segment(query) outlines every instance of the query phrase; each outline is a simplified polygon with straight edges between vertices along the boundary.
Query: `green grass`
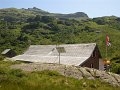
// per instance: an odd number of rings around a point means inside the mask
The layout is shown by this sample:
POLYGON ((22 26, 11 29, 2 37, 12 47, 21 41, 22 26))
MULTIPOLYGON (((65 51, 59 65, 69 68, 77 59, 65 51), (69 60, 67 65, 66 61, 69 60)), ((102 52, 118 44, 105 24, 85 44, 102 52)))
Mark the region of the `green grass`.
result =
POLYGON ((10 69, 9 66, 14 64, 16 63, 10 62, 1 61, 0 64, 1 68, 0 66, 0 90, 120 90, 120 87, 113 87, 106 83, 102 82, 99 80, 89 80, 85 79, 79 80, 72 78, 63 76, 58 73, 59 72, 53 71, 47 71, 49 70, 38 72, 25 72, 21 70, 17 69, 18 70, 14 69, 10 69))

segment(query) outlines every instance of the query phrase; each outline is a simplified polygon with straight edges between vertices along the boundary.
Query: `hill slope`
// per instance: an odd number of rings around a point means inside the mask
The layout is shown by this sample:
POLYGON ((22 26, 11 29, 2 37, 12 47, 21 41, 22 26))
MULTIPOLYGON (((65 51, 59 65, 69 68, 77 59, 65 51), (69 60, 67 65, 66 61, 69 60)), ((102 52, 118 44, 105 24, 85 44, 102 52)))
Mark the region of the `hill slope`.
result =
MULTIPOLYGON (((91 80, 84 78, 85 77, 89 78, 89 73, 87 69, 88 68, 80 68, 82 70, 82 69, 86 69, 85 72, 87 72, 83 78, 83 76, 81 76, 81 72, 77 70, 80 69, 72 66, 66 67, 62 65, 44 64, 28 64, 30 65, 24 64, 20 64, 20 62, 6 61, 0 61, 0 90, 28 90, 51 90, 49 89, 56 90, 89 90, 87 89, 94 90, 120 90, 120 87, 114 85, 114 88, 113 86, 98 79, 94 80, 95 79, 91 80), (15 68, 21 68, 25 70, 23 71, 15 68), (56 68, 57 71, 52 71, 56 68), (60 75, 58 72, 58 70, 61 73, 60 75), (49 70, 47 69, 48 67, 49 69, 49 70), (63 76, 64 74, 66 76, 63 76), (63 75, 61 75, 62 73, 63 75), (24 67, 21 67, 22 66, 24 67), (42 70, 44 71, 41 71, 42 70), (72 78, 73 77, 75 78, 72 78), (76 78, 78 79, 75 79, 76 78)), ((109 79, 105 77, 104 79, 108 80, 109 79)), ((107 76, 108 78, 108 74, 106 73, 107 76)), ((113 78, 111 81, 114 80, 113 78)), ((82 75, 84 75, 83 73, 82 75)))
POLYGON ((1 9, 0 10, 0 19, 10 22, 13 21, 26 21, 26 19, 28 19, 30 17, 35 17, 36 15, 45 16, 52 16, 58 18, 60 18, 71 19, 69 18, 74 19, 88 19, 88 18, 87 14, 83 13, 84 12, 79 12, 71 14, 62 14, 50 13, 48 12, 35 7, 31 8, 25 9, 24 8, 20 9, 13 8, 1 9))
MULTIPOLYGON (((1 53, 4 49, 9 48, 13 49, 17 54, 21 54, 22 53, 28 48, 30 44, 36 45, 57 44, 67 44, 86 43, 97 43, 103 58, 111 59, 112 63, 112 67, 113 67, 112 71, 116 73, 120 73, 120 46, 119 48, 120 40, 120 18, 115 16, 109 16, 90 19, 81 20, 75 19, 60 18, 56 18, 57 16, 56 14, 53 14, 34 7, 35 8, 23 9, 14 9, 16 8, 2 9, 0 11, 0 42, 1 48, 0 46, 0 51, 1 53), (112 45, 108 48, 108 53, 106 58, 106 47, 105 43, 106 33, 110 37, 110 41, 112 45), (56 17, 53 16, 56 15, 56 17)), ((79 15, 83 13, 77 13, 75 14, 70 14, 68 18, 72 18, 73 16, 77 17, 81 16, 79 15)), ((65 15, 61 15, 66 17, 68 17, 65 15)), ((59 13, 58 16, 59 17, 59 13)))
POLYGON ((80 80, 84 78, 91 79, 91 80, 100 79, 100 80, 108 83, 114 86, 120 86, 120 76, 116 74, 111 73, 109 72, 101 71, 94 69, 79 67, 65 65, 67 66, 64 65, 54 64, 43 64, 37 63, 33 63, 31 64, 27 64, 13 65, 12 68, 17 69, 21 69, 27 71, 31 71, 29 72, 34 71, 38 71, 49 70, 56 71, 62 74, 63 75, 69 77, 67 76, 72 77, 77 79, 81 79, 80 80))

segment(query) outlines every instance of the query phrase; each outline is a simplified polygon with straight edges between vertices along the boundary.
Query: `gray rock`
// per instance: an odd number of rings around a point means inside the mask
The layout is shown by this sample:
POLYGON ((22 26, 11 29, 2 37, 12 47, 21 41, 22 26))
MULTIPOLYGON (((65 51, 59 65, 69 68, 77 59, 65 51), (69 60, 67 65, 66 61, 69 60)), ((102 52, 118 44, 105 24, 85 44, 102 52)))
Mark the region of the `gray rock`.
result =
POLYGON ((102 81, 107 82, 112 85, 115 86, 120 86, 120 75, 108 72, 96 70, 97 69, 93 69, 85 67, 78 67, 66 65, 52 64, 48 64, 36 63, 33 63, 29 64, 22 64, 12 65, 11 68, 17 69, 21 69, 25 71, 39 71, 48 70, 52 70, 57 71, 61 74, 68 77, 73 77, 77 79, 80 79, 85 78, 95 80, 97 78, 98 78, 102 81))
POLYGON ((90 74, 92 73, 89 73, 86 69, 86 68, 81 67, 77 69, 82 73, 82 76, 88 79, 94 79, 94 77, 90 74))
POLYGON ((68 76, 73 77, 77 79, 83 79, 82 74, 76 67, 70 66, 66 66, 65 71, 65 75, 68 76))

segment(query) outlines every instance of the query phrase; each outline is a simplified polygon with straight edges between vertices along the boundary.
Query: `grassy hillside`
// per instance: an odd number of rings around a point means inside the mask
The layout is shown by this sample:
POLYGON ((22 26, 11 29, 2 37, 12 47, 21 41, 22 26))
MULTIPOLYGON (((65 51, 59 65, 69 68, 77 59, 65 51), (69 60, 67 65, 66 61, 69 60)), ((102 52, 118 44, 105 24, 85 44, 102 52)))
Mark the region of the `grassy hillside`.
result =
POLYGON ((87 19, 88 18, 87 14, 86 14, 83 12, 79 12, 71 14, 64 14, 50 13, 48 12, 35 7, 31 8, 25 9, 24 8, 20 9, 12 8, 0 9, 0 19, 3 20, 3 19, 10 22, 14 21, 17 22, 21 22, 25 21, 30 17, 35 17, 36 15, 45 16, 52 16, 58 18, 63 18, 70 19, 68 18, 83 19, 87 19))
MULTIPOLYGON (((106 58, 105 55, 105 47, 106 49, 105 41, 106 35, 107 33, 110 38, 110 41, 112 45, 109 47, 108 48, 108 56, 107 58, 113 61, 114 62, 113 67, 114 67, 113 71, 116 70, 119 66, 119 69, 115 72, 119 73, 120 67, 119 63, 120 57, 120 46, 119 48, 120 40, 120 19, 119 17, 111 16, 102 17, 90 19, 80 20, 72 19, 70 18, 74 18, 75 15, 78 19, 79 16, 87 17, 88 16, 83 13, 69 14, 70 19, 66 18, 56 18, 56 14, 52 14, 48 12, 46 12, 40 9, 33 7, 35 8, 23 9, 17 9, 13 8, 5 9, 0 9, 0 42, 1 48, 0 46, 0 51, 1 53, 4 49, 9 48, 14 49, 17 54, 21 54, 22 53, 28 48, 30 44, 37 44, 35 45, 44 44, 67 44, 86 43, 97 43, 97 45, 98 45, 103 58, 106 58)), ((64 15, 60 15, 66 17, 68 16, 64 15)))
POLYGON ((58 73, 59 72, 53 71, 49 71, 33 72, 24 72, 18 69, 17 70, 15 69, 10 69, 9 66, 15 64, 19 64, 19 62, 12 62, 4 61, 0 61, 0 90, 89 90, 87 89, 92 90, 120 90, 120 87, 114 87, 109 85, 109 84, 102 82, 99 80, 88 80, 84 78, 85 79, 79 80, 72 78, 63 76, 58 73))

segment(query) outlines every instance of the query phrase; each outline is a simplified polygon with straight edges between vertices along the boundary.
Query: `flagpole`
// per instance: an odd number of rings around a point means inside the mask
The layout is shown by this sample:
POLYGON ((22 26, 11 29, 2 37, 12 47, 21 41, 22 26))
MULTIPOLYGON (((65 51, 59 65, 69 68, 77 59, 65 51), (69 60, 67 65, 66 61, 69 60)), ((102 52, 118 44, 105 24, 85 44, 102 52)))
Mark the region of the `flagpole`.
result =
POLYGON ((110 71, 110 60, 108 60, 108 46, 112 45, 110 43, 109 37, 106 33, 106 62, 105 60, 106 64, 106 71, 110 71))
POLYGON ((107 58, 108 54, 107 56, 108 52, 108 48, 109 38, 107 34, 106 35, 106 60, 107 58))
POLYGON ((108 52, 107 44, 106 46, 106 60, 107 58, 107 50, 108 52))

